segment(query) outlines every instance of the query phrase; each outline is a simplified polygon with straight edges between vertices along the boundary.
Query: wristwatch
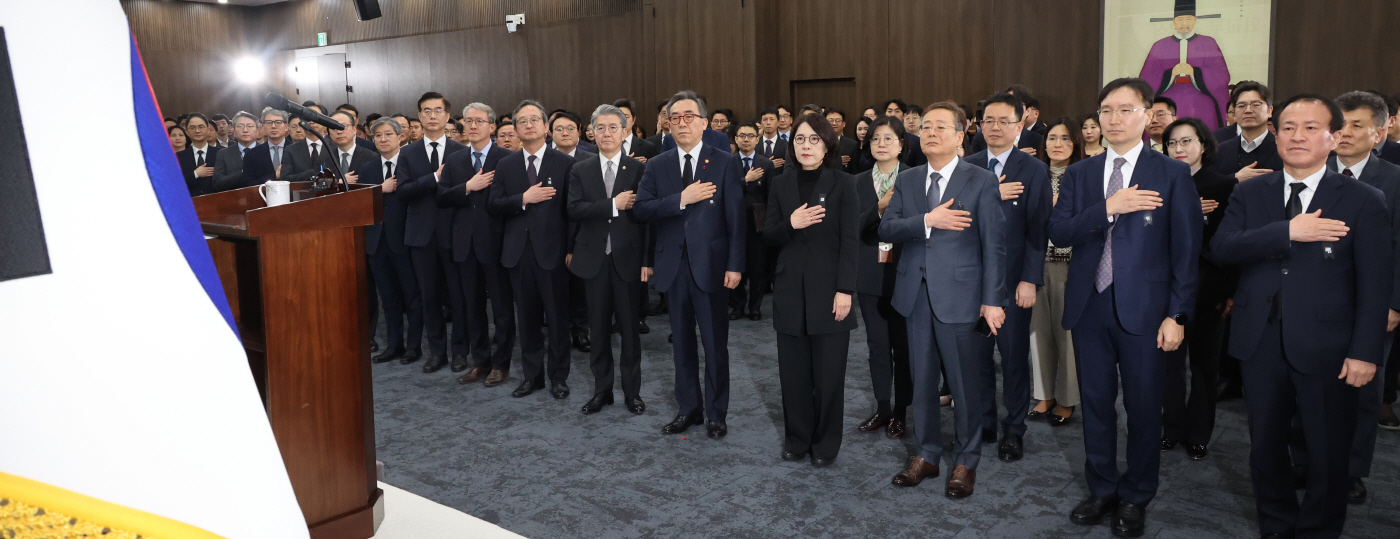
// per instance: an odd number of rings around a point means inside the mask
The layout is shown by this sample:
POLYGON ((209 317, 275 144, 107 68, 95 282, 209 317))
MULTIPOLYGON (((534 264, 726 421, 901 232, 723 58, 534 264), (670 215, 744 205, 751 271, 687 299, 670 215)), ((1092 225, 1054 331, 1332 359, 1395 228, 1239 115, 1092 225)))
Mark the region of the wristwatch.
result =
POLYGON ((1171 318, 1178 324, 1183 326, 1187 325, 1188 321, 1188 317, 1186 313, 1178 313, 1171 318))

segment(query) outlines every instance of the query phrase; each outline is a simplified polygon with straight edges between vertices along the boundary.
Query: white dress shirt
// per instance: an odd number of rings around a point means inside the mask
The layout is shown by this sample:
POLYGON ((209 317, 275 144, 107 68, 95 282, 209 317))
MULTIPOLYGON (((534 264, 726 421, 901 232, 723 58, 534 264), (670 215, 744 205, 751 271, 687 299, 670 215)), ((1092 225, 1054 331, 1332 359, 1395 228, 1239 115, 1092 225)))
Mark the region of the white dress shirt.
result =
POLYGON ((1368 164, 1371 157, 1370 152, 1367 152, 1366 156, 1362 158, 1362 160, 1349 167, 1344 166, 1341 162, 1339 157, 1337 164, 1338 164, 1336 172, 1345 174, 1344 170, 1351 170, 1353 177, 1359 179, 1365 166, 1368 164))
MULTIPOLYGON (((937 172, 940 176, 936 187, 938 190, 938 201, 942 199, 946 187, 952 174, 960 160, 955 156, 949 163, 942 168, 934 171, 930 166, 929 174, 926 176, 925 189, 926 198, 929 190, 934 188, 933 179, 933 174, 937 172)), ((930 237, 932 228, 926 225, 925 228, 925 235, 926 239, 930 237)))
POLYGON ((480 154, 482 167, 485 167, 485 160, 491 149, 494 143, 489 137, 482 149, 478 150, 473 146, 469 145, 468 150, 472 155, 471 163, 475 166, 476 154, 480 154))
POLYGON ((285 136, 280 143, 273 143, 269 140, 267 143, 269 148, 270 156, 274 168, 281 164, 281 157, 285 151, 289 139, 285 136))
POLYGON ((621 149, 621 155, 631 155, 633 141, 634 139, 634 135, 630 134, 624 139, 621 149))
POLYGON ((337 147, 337 154, 336 158, 338 164, 343 163, 347 165, 346 170, 340 171, 344 174, 356 173, 355 170, 350 169, 353 165, 353 153, 356 148, 353 144, 348 151, 337 147))
MULTIPOLYGON (((389 158, 385 158, 381 155, 380 173, 383 175, 385 168, 385 164, 389 163, 393 165, 392 169, 393 175, 395 178, 399 170, 397 160, 400 154, 399 152, 395 152, 394 156, 389 158)), ((389 178, 384 176, 383 180, 387 180, 389 178)))
POLYGON ((1322 167, 1317 171, 1307 177, 1300 180, 1293 177, 1286 171, 1284 172, 1285 178, 1285 182, 1283 192, 1285 208, 1292 194, 1291 184, 1301 181, 1308 187, 1298 193, 1304 213, 1309 212, 1310 202, 1317 189, 1320 180, 1326 171, 1326 167, 1322 167))
POLYGON ((764 138, 760 140, 759 145, 756 150, 760 150, 765 149, 766 145, 770 142, 772 143, 772 153, 776 153, 780 144, 782 143, 781 139, 775 134, 772 138, 764 138))
MULTIPOLYGON (((686 162, 685 155, 691 155, 692 174, 698 177, 698 173, 701 165, 700 154, 703 148, 703 142, 697 142, 696 146, 689 152, 682 152, 679 146, 677 146, 679 167, 683 178, 686 162)), ((680 206, 683 210, 687 205, 682 201, 680 206)), ((713 199, 710 199, 710 200, 713 205, 713 199)))
MULTIPOLYGON (((525 154, 525 170, 528 172, 530 164, 530 157, 534 155, 534 164, 537 174, 537 180, 540 180, 540 184, 543 185, 543 180, 538 178, 538 173, 542 166, 543 157, 547 149, 548 149, 546 145, 541 145, 539 149, 533 153, 528 153, 527 150, 522 148, 521 152, 525 154)), ((522 204, 522 209, 526 208, 527 204, 522 204)))
POLYGON ((196 163, 200 157, 200 152, 203 152, 203 157, 206 165, 213 166, 209 162, 209 154, 210 146, 206 144, 205 146, 201 147, 189 146, 196 163))
MULTIPOLYGON (((305 139, 308 146, 308 155, 315 155, 319 156, 321 152, 319 149, 320 141, 310 138, 305 139)), ((313 167, 317 163, 312 163, 313 167)))
MULTIPOLYGON (((1132 185, 1132 177, 1136 162, 1140 157, 1145 145, 1139 141, 1133 148, 1123 154, 1119 154, 1110 146, 1106 146, 1106 154, 1103 189, 1105 200, 1109 197, 1108 189, 1116 158, 1121 157, 1127 160, 1120 169, 1123 179, 1122 189, 1132 185)), ((1109 216, 1108 221, 1113 222, 1116 216, 1109 216)))
MULTIPOLYGON (((994 176, 998 177, 1002 176, 1006 164, 1012 151, 1016 151, 1014 143, 1013 146, 1009 148, 1004 152, 998 155, 993 155, 989 157, 989 165, 991 159, 995 159, 998 162, 992 171, 994 176)), ((991 151, 989 147, 988 151, 991 151)))
POLYGON ((1269 133, 1270 132, 1266 129, 1256 138, 1252 140, 1244 140, 1242 130, 1240 135, 1241 141, 1241 147, 1244 152, 1252 152, 1260 146, 1269 133))
MULTIPOLYGON (((601 173, 605 178, 608 168, 608 164, 611 163, 615 176, 620 175, 621 170, 620 159, 623 154, 620 152, 611 158, 604 157, 600 152, 599 156, 600 168, 601 173)), ((612 216, 616 217, 620 214, 615 201, 610 205, 612 210, 612 216)), ((613 196, 611 192, 606 193, 610 199, 613 196)), ((605 186, 606 189, 606 181, 605 186)))

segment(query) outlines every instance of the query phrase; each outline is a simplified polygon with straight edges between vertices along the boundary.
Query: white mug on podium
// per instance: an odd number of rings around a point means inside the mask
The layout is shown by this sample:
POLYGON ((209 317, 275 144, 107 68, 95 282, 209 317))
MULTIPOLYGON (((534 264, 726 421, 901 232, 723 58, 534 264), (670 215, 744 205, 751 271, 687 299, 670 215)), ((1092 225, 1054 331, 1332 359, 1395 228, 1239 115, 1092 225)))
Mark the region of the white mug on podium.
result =
POLYGON ((266 204, 270 207, 288 203, 290 202, 290 181, 278 181, 274 180, 265 183, 259 187, 259 192, 266 204))

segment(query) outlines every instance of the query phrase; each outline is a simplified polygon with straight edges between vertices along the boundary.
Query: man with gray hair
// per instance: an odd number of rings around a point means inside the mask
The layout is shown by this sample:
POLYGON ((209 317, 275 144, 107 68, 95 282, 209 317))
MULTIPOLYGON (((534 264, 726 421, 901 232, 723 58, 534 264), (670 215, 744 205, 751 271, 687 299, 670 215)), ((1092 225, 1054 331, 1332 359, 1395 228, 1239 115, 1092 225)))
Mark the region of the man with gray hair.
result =
POLYGON ((567 206, 569 217, 577 229, 568 269, 583 282, 589 329, 591 335, 590 364, 595 380, 593 396, 582 409, 583 414, 594 414, 613 402, 613 354, 611 344, 612 320, 616 314, 621 339, 620 372, 625 405, 632 414, 643 414, 645 406, 639 395, 641 354, 638 321, 641 311, 641 295, 652 273, 654 243, 651 227, 638 221, 634 213, 635 192, 645 167, 641 161, 622 154, 621 147, 626 135, 627 118, 617 107, 605 104, 597 107, 590 120, 598 147, 598 154, 588 153, 570 172, 567 206))
POLYGON ((727 136, 722 148, 701 140, 708 127, 704 102, 695 92, 687 90, 674 95, 664 108, 676 146, 650 160, 638 188, 634 214, 640 221, 654 223, 656 230, 656 289, 666 295, 673 334, 676 400, 679 407, 677 418, 662 428, 664 434, 680 434, 693 425, 705 424, 708 436, 715 439, 727 435, 726 418, 729 392, 727 299, 730 290, 739 284, 745 264, 746 240, 743 183, 744 174, 737 159, 728 152, 727 136), (698 375, 699 361, 694 330, 698 323, 705 355, 705 388, 702 394, 698 375))
POLYGON ((290 126, 290 116, 287 112, 267 107, 261 111, 262 123, 262 130, 266 140, 244 156, 244 167, 245 183, 252 185, 261 184, 279 177, 279 169, 283 155, 292 141, 288 137, 290 126))
POLYGON ((245 111, 239 111, 233 118, 233 135, 229 147, 219 153, 216 160, 211 192, 220 192, 245 187, 243 170, 245 155, 255 147, 260 123, 257 118, 245 111))

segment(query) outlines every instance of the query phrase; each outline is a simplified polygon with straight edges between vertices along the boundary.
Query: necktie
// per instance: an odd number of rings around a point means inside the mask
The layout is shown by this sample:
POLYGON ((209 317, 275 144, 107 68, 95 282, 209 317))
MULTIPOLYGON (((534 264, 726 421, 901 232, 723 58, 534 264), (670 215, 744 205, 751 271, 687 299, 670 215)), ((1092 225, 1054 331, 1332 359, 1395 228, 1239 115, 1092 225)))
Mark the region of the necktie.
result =
MULTIPOLYGON (((1121 220, 1121 216, 1109 227, 1103 253, 1097 269, 1095 282, 1096 290, 1101 293, 1113 283, 1113 269, 1112 254, 1113 232, 1116 225, 1121 220)), ((1126 158, 1118 157, 1114 159, 1114 167, 1105 196, 1106 200, 1119 190, 1123 188, 1124 181, 1121 168, 1126 162, 1126 158)))
POLYGON ((536 157, 535 155, 528 156, 527 173, 527 177, 530 185, 534 185, 538 183, 537 173, 537 169, 535 165, 536 157))
MULTIPOLYGON (((610 197, 612 195, 615 183, 615 177, 616 175, 612 161, 608 161, 603 179, 605 184, 606 191, 610 197)), ((609 233, 605 245, 605 254, 611 254, 611 234, 609 233)))
POLYGON ((196 150, 197 154, 195 162, 195 167, 204 166, 205 162, 204 155, 204 150, 196 150))
POLYGON ((385 168, 384 179, 393 178, 393 162, 385 161, 385 168))
POLYGON ((341 152, 341 169, 342 173, 350 172, 350 166, 349 161, 350 154, 346 152, 341 152))
POLYGON ((280 165, 281 161, 281 145, 272 146, 272 163, 274 167, 280 165))
POLYGON ((429 156, 431 168, 435 172, 439 166, 438 142, 431 142, 432 149, 429 156))
POLYGON ((771 158, 773 149, 772 142, 771 140, 765 140, 764 156, 771 158))
POLYGON ((1291 194, 1286 207, 1286 214, 1288 219, 1292 219, 1303 212, 1300 193, 1308 187, 1304 182, 1293 182, 1288 185, 1291 190, 1291 194))
POLYGON ((1351 169, 1349 168, 1345 168, 1342 173, 1344 175, 1348 177, 1354 177, 1354 175, 1351 169))
POLYGON ((988 165, 988 170, 999 176, 997 168, 999 164, 998 160, 994 158, 991 158, 988 165))
POLYGON ((930 183, 927 194, 928 207, 930 211, 935 208, 940 204, 941 192, 939 185, 941 178, 941 174, 935 171, 930 178, 930 183))
POLYGON ((240 159, 242 159, 246 158, 246 153, 247 149, 241 146, 240 147, 240 159))
POLYGON ((779 138, 785 141, 789 140, 788 139, 788 134, 786 133, 779 133, 779 138))
POLYGON ((319 143, 311 143, 311 161, 313 165, 319 161, 319 143))
POLYGON ((483 165, 482 160, 482 154, 479 152, 474 152, 474 161, 473 163, 474 171, 478 173, 481 171, 483 165))
POLYGON ((684 186, 688 186, 694 182, 693 168, 692 163, 692 157, 689 153, 684 156, 685 161, 683 168, 682 180, 684 186))
POLYGON ((745 172, 752 168, 751 161, 751 157, 745 157, 743 158, 744 164, 744 168, 745 172))

